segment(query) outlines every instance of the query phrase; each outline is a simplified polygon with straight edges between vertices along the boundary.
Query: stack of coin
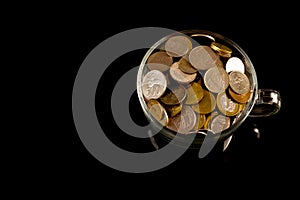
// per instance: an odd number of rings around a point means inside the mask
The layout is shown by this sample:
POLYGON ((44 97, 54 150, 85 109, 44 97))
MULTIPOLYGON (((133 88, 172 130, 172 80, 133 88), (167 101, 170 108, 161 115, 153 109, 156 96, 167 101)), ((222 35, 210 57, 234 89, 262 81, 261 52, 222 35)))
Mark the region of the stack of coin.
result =
POLYGON ((249 77, 247 76, 243 59, 236 56, 232 48, 213 39, 207 44, 193 44, 190 38, 186 35, 175 35, 170 37, 162 44, 161 48, 154 50, 149 56, 146 62, 147 70, 143 76, 142 85, 143 96, 152 117, 165 127, 177 133, 186 134, 196 133, 199 129, 208 129, 215 133, 220 133, 231 126, 237 118, 238 114, 242 112, 253 93, 249 77))

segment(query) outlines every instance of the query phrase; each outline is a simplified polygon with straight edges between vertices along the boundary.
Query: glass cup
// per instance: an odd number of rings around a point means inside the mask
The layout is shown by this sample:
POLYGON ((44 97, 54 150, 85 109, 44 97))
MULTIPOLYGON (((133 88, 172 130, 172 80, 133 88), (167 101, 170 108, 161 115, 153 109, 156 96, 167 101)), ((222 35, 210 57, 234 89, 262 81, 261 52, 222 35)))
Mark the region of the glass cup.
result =
MULTIPOLYGON (((215 135, 215 139, 224 143, 230 139, 234 132, 244 121, 248 117, 267 117, 275 114, 281 109, 281 100, 280 93, 273 89, 265 89, 258 88, 258 82, 256 72, 252 62, 244 50, 232 40, 217 33, 206 30, 185 30, 165 36, 155 43, 145 54, 140 64, 137 76, 137 92, 140 104, 145 115, 148 120, 156 130, 152 132, 158 132, 157 136, 167 143, 171 142, 179 146, 184 146, 189 137, 194 137, 192 142, 189 148, 200 148, 208 134, 215 135), (148 57, 157 51, 164 51, 166 47, 165 45, 167 40, 172 37, 178 35, 187 36, 192 42, 192 48, 202 44, 209 46, 214 42, 216 44, 214 50, 222 50, 217 53, 224 53, 220 56, 223 60, 227 60, 231 57, 238 57, 244 64, 244 73, 248 78, 249 81, 251 94, 247 102, 243 104, 243 107, 230 123, 230 127, 227 127, 218 134, 211 133, 210 128, 202 128, 198 130, 192 130, 187 134, 179 134, 175 131, 160 123, 149 111, 147 104, 147 99, 144 97, 142 88, 143 82, 142 82, 145 75, 150 70, 147 66, 148 57)), ((167 74, 170 72, 166 71, 163 73, 167 74)), ((173 61, 177 59, 178 60, 180 58, 174 58, 173 61)), ((225 62, 222 67, 225 68, 225 62)), ((202 75, 205 73, 203 70, 202 75)))

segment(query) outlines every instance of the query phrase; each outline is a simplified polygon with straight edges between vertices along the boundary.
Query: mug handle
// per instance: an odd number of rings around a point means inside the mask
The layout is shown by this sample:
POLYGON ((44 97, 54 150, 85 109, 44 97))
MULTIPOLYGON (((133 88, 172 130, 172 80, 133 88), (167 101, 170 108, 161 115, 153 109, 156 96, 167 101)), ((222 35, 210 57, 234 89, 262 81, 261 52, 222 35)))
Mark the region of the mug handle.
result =
POLYGON ((267 117, 275 114, 280 110, 281 106, 281 100, 280 93, 277 91, 273 89, 258 89, 258 96, 254 106, 251 111, 249 115, 249 117, 267 117))

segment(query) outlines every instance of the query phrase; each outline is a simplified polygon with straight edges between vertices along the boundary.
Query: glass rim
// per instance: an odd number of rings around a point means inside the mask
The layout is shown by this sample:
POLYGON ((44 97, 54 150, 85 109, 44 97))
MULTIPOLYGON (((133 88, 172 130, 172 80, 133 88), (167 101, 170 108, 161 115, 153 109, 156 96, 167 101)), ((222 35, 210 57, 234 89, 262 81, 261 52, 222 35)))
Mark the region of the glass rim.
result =
POLYGON ((254 106, 258 97, 258 83, 255 69, 253 64, 248 56, 244 50, 236 43, 232 40, 218 33, 212 31, 200 29, 189 29, 191 30, 186 29, 181 31, 176 31, 173 33, 165 36, 152 45, 147 51, 144 56, 139 66, 137 77, 137 92, 139 101, 141 105, 143 111, 150 123, 154 123, 155 126, 174 133, 176 132, 166 127, 162 127, 151 115, 148 109, 142 93, 142 89, 141 89, 143 74, 146 66, 146 62, 148 58, 151 54, 159 45, 163 44, 166 40, 172 36, 179 34, 184 34, 190 38, 198 36, 203 36, 219 40, 224 41, 229 44, 243 56, 251 74, 251 84, 252 94, 251 99, 247 102, 245 107, 242 112, 238 114, 237 120, 228 128, 222 131, 219 139, 223 140, 228 138, 244 121, 247 118, 254 106))

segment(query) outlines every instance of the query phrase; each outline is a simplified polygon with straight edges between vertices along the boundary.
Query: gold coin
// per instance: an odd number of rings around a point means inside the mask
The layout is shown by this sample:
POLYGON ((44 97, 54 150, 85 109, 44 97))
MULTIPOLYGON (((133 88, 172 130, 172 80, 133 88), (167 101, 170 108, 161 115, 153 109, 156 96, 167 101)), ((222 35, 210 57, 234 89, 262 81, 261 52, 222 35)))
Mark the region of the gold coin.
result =
POLYGON ((179 113, 180 113, 180 112, 182 108, 182 104, 177 104, 179 105, 174 105, 170 106, 166 105, 164 106, 166 110, 169 117, 173 117, 179 113))
POLYGON ((190 106, 183 106, 181 112, 175 116, 170 118, 167 127, 172 130, 178 133, 187 134, 195 127, 196 121, 196 115, 195 113, 190 106))
POLYGON ((178 36, 173 36, 168 39, 165 44, 165 49, 168 55, 169 55, 173 57, 181 57, 185 55, 190 51, 192 47, 192 43, 188 37, 180 35, 176 35, 178 36))
POLYGON ((214 67, 207 70, 204 75, 204 83, 208 90, 214 93, 218 93, 226 90, 229 85, 229 78, 227 73, 224 68, 216 67, 214 67))
POLYGON ((202 45, 200 46, 195 47, 190 51, 189 56, 189 61, 193 67, 199 70, 206 70, 213 67, 216 67, 216 59, 220 58, 218 56, 209 46, 202 45))
POLYGON ((175 105, 179 104, 184 101, 184 100, 186 97, 186 89, 182 85, 178 85, 178 86, 170 88, 167 88, 166 92, 160 97, 161 102, 167 105, 175 105))
POLYGON ((160 104, 157 100, 153 99, 149 99, 151 100, 147 101, 147 106, 150 111, 150 107, 152 111, 151 112, 151 113, 155 119, 160 119, 162 118, 162 114, 160 106, 160 104))
POLYGON ((158 51, 160 52, 156 52, 150 55, 147 61, 147 66, 150 70, 154 70, 155 69, 163 72, 168 70, 173 62, 173 58, 170 56, 164 51, 158 51))
POLYGON ((169 120, 167 113, 165 109, 157 100, 152 99, 147 102, 147 106, 151 115, 158 121, 161 125, 166 126, 169 120))
POLYGON ((222 44, 218 43, 214 41, 215 42, 212 42, 210 47, 216 51, 220 56, 229 58, 230 56, 231 58, 232 51, 233 50, 228 47, 222 44))
POLYGON ((227 116, 232 116, 236 115, 239 111, 239 104, 234 101, 230 98, 229 98, 225 92, 221 92, 219 93, 218 93, 216 102, 217 104, 218 109, 224 114, 227 116))
POLYGON ((239 105, 239 109, 238 114, 242 112, 244 109, 246 104, 244 103, 240 103, 239 105))
POLYGON ((250 88, 250 81, 247 76, 247 75, 239 71, 231 71, 228 76, 229 78, 229 84, 231 88, 235 93, 240 94, 245 94, 249 92, 250 88))
POLYGON ((214 133, 216 133, 214 134, 220 133, 224 130, 230 127, 230 117, 222 115, 221 113, 220 115, 218 115, 214 117, 211 120, 209 125, 209 129, 214 133))
POLYGON ((196 73, 197 71, 198 70, 194 68, 189 62, 186 58, 182 58, 178 61, 178 65, 179 69, 185 73, 190 74, 196 73))
POLYGON ((152 106, 156 104, 160 104, 159 101, 158 101, 154 99, 149 99, 151 100, 147 100, 146 102, 148 109, 152 106))
POLYGON ((176 81, 180 83, 183 83, 184 84, 192 82, 196 78, 197 74, 198 73, 189 74, 185 73, 179 69, 178 62, 174 62, 176 63, 173 63, 171 67, 169 72, 170 72, 171 77, 176 81))
POLYGON ((160 71, 156 70, 152 70, 148 72, 147 72, 143 78, 142 81, 142 92, 144 96, 147 100, 152 99, 157 99, 163 95, 166 89, 167 85, 167 81, 165 75, 160 71))
POLYGON ((204 94, 202 86, 198 83, 196 82, 192 82, 188 87, 186 90, 187 92, 187 96, 185 102, 185 104, 189 104, 189 105, 198 103, 199 101, 203 98, 204 94))
POLYGON ((244 103, 248 102, 251 96, 252 92, 252 90, 249 90, 247 93, 243 94, 238 94, 234 92, 230 87, 228 91, 229 94, 232 98, 233 99, 239 103, 244 103))
POLYGON ((206 115, 202 114, 201 114, 196 113, 196 119, 197 117, 195 126, 193 130, 197 130, 201 129, 204 125, 206 121, 206 115))
POLYGON ((203 97, 198 104, 196 104, 192 105, 192 109, 197 113, 202 114, 208 114, 210 113, 215 109, 216 105, 216 101, 214 95, 210 92, 204 89, 203 90, 203 97))

